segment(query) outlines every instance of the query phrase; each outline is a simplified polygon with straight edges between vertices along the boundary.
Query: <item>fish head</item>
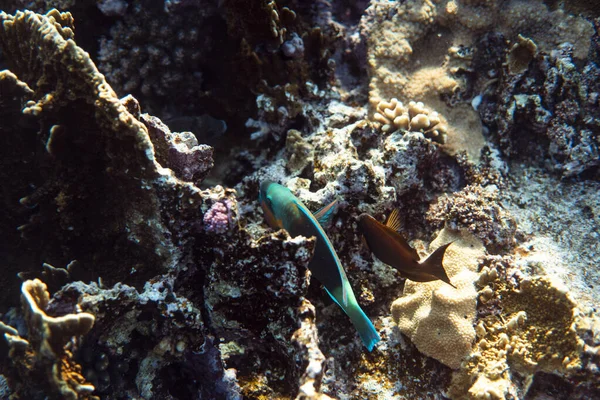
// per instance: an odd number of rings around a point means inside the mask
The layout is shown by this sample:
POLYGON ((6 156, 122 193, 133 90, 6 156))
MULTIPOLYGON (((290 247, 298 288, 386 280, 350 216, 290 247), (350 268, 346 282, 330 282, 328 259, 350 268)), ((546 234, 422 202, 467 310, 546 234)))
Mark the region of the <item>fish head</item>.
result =
POLYGON ((376 222, 373 217, 365 213, 362 213, 357 219, 358 228, 360 233, 364 235, 368 233, 374 221, 376 222))
POLYGON ((281 185, 271 181, 263 181, 260 186, 259 197, 259 202, 263 210, 265 218, 270 226, 275 229, 283 229, 283 224, 281 218, 282 213, 281 210, 281 206, 284 202, 284 198, 291 193, 288 189, 281 185))

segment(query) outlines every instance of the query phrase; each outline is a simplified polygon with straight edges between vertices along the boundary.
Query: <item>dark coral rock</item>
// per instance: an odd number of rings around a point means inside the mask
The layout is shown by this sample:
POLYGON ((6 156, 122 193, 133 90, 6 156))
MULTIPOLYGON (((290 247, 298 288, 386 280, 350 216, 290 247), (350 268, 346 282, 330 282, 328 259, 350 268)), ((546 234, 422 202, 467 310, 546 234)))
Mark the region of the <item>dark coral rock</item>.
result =
POLYGON ((501 206, 498 201, 497 190, 493 185, 485 188, 478 185, 471 185, 458 192, 440 197, 436 203, 432 204, 427 215, 427 221, 437 229, 447 227, 454 230, 465 229, 479 238, 489 250, 496 253, 503 249, 508 249, 514 247, 515 243, 516 224, 514 220, 501 206))
POLYGON ((23 207, 19 201, 22 196, 43 183, 44 178, 40 169, 30 167, 36 159, 36 154, 43 152, 43 144, 39 143, 37 134, 38 124, 33 116, 21 114, 21 110, 32 94, 32 90, 9 71, 1 71, 0 76, 0 152, 0 178, 2 182, 0 189, 2 201, 0 209, 0 257, 3 261, 3 273, 0 279, 0 286, 4 288, 0 294, 0 302, 2 310, 12 301, 18 298, 19 281, 16 274, 23 270, 23 266, 39 265, 40 261, 33 252, 33 248, 24 243, 17 228, 29 219, 35 211, 35 207, 23 207))
POLYGON ((193 107, 195 97, 203 91, 204 79, 206 72, 207 55, 215 48, 215 43, 210 37, 222 22, 217 14, 216 1, 204 1, 200 4, 180 4, 166 11, 159 2, 134 1, 129 6, 122 19, 117 20, 110 29, 110 36, 101 40, 99 54, 99 68, 106 76, 108 82, 122 95, 132 94, 141 100, 146 107, 154 112, 193 107))
POLYGON ((198 144, 198 140, 194 134, 190 132, 171 132, 170 129, 157 118, 146 114, 141 114, 140 119, 147 128, 150 137, 154 145, 157 160, 161 165, 172 169, 177 177, 183 180, 189 181, 199 184, 214 165, 212 157, 213 151, 212 147, 202 144, 198 144))
POLYGON ((478 41, 473 54, 472 66, 474 70, 483 72, 482 79, 493 79, 498 77, 502 70, 502 65, 505 54, 507 50, 507 40, 500 32, 488 32, 481 37, 478 41))
POLYGON ((221 398, 227 398, 224 391, 235 396, 235 385, 226 383, 231 379, 225 375, 212 339, 205 328, 201 311, 190 301, 174 293, 171 279, 165 277, 147 283, 142 292, 124 284, 118 284, 107 290, 95 284, 72 283, 66 286, 54 296, 54 303, 69 303, 76 300, 82 309, 92 312, 96 315, 96 326, 84 342, 79 355, 86 377, 96 385, 97 392, 108 398, 128 397, 128 393, 138 393, 144 398, 153 398, 169 394, 177 399, 195 398, 200 392, 208 398, 221 393, 221 398))
POLYGON ((296 351, 290 341, 296 325, 295 311, 300 304, 301 297, 306 295, 309 283, 307 266, 312 254, 313 239, 291 238, 283 230, 263 237, 256 241, 250 238, 243 229, 229 236, 212 236, 211 246, 200 249, 203 259, 213 259, 206 267, 204 291, 206 308, 211 330, 220 340, 220 349, 226 369, 235 368, 243 395, 254 398, 262 394, 268 397, 295 395, 300 372, 292 359, 296 351))
POLYGON ((485 96, 479 111, 483 121, 490 129, 490 134, 497 142, 504 153, 510 156, 530 159, 536 162, 550 161, 551 168, 567 176, 576 176, 587 170, 596 170, 600 162, 600 129, 598 104, 600 93, 600 68, 592 60, 583 65, 573 59, 572 45, 566 43, 550 54, 541 53, 535 56, 527 68, 522 72, 514 70, 512 74, 504 70, 495 88, 495 92, 485 96))

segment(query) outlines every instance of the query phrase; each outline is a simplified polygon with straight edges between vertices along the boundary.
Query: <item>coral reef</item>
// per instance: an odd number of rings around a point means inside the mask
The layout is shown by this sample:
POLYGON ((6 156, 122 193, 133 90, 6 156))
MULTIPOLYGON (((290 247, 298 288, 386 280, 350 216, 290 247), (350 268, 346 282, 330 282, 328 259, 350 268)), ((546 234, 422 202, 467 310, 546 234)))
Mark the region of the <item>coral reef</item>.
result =
POLYGON ((582 67, 577 67, 573 54, 573 45, 565 43, 550 54, 539 53, 530 63, 530 67, 519 73, 515 72, 502 74, 495 90, 489 90, 479 110, 485 124, 490 127, 500 147, 504 152, 528 157, 534 154, 553 159, 553 168, 566 176, 574 176, 591 169, 597 169, 599 156, 600 130, 598 123, 597 105, 599 88, 596 78, 600 72, 596 63, 591 60, 582 67), (501 119, 496 119, 496 115, 503 115, 501 119))
POLYGON ((120 283, 111 288, 102 288, 96 284, 70 283, 55 295, 55 301, 63 307, 76 298, 82 309, 93 312, 96 317, 96 327, 86 338, 78 355, 84 374, 96 387, 96 392, 104 396, 110 394, 114 397, 125 396, 129 393, 137 393, 144 398, 151 398, 165 392, 180 398, 189 394, 200 392, 207 396, 211 393, 230 392, 235 393, 235 382, 223 372, 219 359, 215 357, 216 349, 204 326, 201 311, 194 306, 192 302, 173 293, 172 283, 168 279, 146 284, 143 291, 139 292, 134 288, 120 283), (187 377, 195 373, 206 378, 187 381, 187 377))
POLYGON ((377 0, 372 2, 361 20, 361 34, 366 37, 370 75, 369 92, 369 102, 373 108, 386 99, 397 98, 402 102, 417 101, 424 103, 424 107, 435 110, 447 120, 453 122, 446 126, 447 141, 449 151, 467 150, 472 159, 478 159, 481 148, 484 144, 480 122, 473 110, 469 106, 456 102, 452 108, 447 103, 459 93, 464 85, 462 76, 453 72, 468 62, 468 56, 453 50, 465 40, 464 36, 455 35, 442 27, 446 22, 443 17, 446 13, 441 5, 437 5, 430 1, 390 2, 377 0), (419 44, 418 51, 414 51, 415 43, 419 44), (438 40, 443 36, 445 40, 438 40))
POLYGON ((309 2, 295 0, 223 1, 0 1, 0 169, 2 208, 0 212, 0 258, 3 270, 0 303, 0 397, 47 398, 271 399, 424 398, 600 398, 600 337, 598 251, 599 226, 598 121, 600 14, 589 2, 444 0, 309 2), (268 229, 257 198, 261 182, 268 179, 285 185, 313 212, 336 200, 334 214, 323 224, 359 301, 383 340, 367 354, 349 320, 308 271, 316 239, 268 229), (382 222, 395 208, 400 212, 399 230, 421 257, 452 240, 443 263, 457 289, 441 282, 413 283, 371 254, 357 231, 358 216, 365 212, 382 222))
POLYGON ((524 256, 527 269, 534 268, 538 273, 551 276, 558 281, 568 285, 570 291, 580 304, 590 307, 595 307, 597 303, 596 289, 600 283, 600 275, 597 269, 589 268, 590 260, 598 259, 600 255, 596 243, 600 234, 600 200, 596 194, 600 188, 600 182, 589 180, 583 180, 579 182, 566 181, 549 175, 538 168, 513 167, 510 189, 501 194, 502 203, 509 206, 508 210, 514 218, 525 237, 518 251, 524 256))
POLYGON ((101 39, 98 57, 99 62, 98 67, 105 75, 108 82, 122 94, 132 94, 142 101, 146 107, 154 107, 167 101, 177 104, 191 103, 196 96, 203 91, 205 63, 214 46, 210 33, 213 25, 209 23, 211 18, 217 19, 215 2, 203 2, 203 7, 185 7, 185 12, 173 12, 178 8, 172 6, 169 13, 160 7, 153 7, 135 0, 121 19, 111 27, 108 37, 101 39))
MULTIPOLYGON (((19 81, 8 80, 12 87, 31 87, 20 101, 25 107, 23 114, 31 116, 40 125, 36 140, 28 139, 19 145, 29 145, 33 152, 27 163, 18 163, 19 170, 5 173, 21 172, 29 180, 26 185, 7 186, 6 193, 28 208, 7 230, 14 232, 17 227, 27 246, 53 264, 65 264, 74 259, 79 260, 80 268, 72 272, 73 278, 100 276, 108 282, 129 282, 142 285, 150 277, 173 264, 177 253, 174 243, 182 237, 175 232, 180 229, 190 231, 194 225, 182 222, 187 218, 198 217, 198 207, 202 202, 200 192, 196 187, 182 181, 175 181, 169 170, 162 167, 155 161, 155 151, 146 127, 128 112, 83 50, 72 42, 71 14, 53 11, 44 16, 26 12, 11 16, 2 13, 3 26, 0 35, 4 53, 14 62, 19 81), (32 43, 36 51, 32 52, 21 47, 24 42, 32 43), (167 233, 169 224, 174 230, 167 233), (118 268, 128 264, 129 269, 118 268)), ((210 167, 209 150, 200 148, 202 162, 198 164, 196 147, 190 153, 183 149, 183 154, 193 159, 195 171, 205 171, 210 167)), ((167 166, 180 165, 174 162, 185 158, 176 154, 182 148, 162 143, 157 137, 157 148, 168 148, 167 166)), ((9 108, 15 117, 19 113, 9 108)), ((183 175, 185 170, 176 170, 183 175)))
POLYGON ((299 380, 299 368, 289 359, 295 352, 290 340, 296 327, 295 313, 300 304, 300 298, 305 295, 308 287, 307 267, 312 251, 313 241, 302 237, 291 239, 283 230, 263 237, 256 243, 242 230, 236 240, 218 240, 213 244, 214 248, 201 250, 198 255, 210 252, 214 258, 205 276, 204 301, 213 334, 221 340, 220 348, 225 368, 235 370, 243 395, 250 398, 288 396, 298 390, 294 386, 299 380))

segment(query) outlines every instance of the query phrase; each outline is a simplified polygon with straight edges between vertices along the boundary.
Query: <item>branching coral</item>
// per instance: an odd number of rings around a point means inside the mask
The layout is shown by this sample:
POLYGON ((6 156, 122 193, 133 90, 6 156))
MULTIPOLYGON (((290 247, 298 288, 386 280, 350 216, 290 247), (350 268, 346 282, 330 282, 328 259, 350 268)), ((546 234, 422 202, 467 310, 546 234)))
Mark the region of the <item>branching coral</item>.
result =
POLYGON ((73 358, 74 344, 73 338, 87 334, 93 326, 95 318, 92 314, 86 313, 69 314, 58 317, 51 317, 46 314, 50 298, 45 284, 37 279, 24 282, 22 286, 22 301, 24 316, 28 330, 28 339, 21 338, 15 329, 0 323, 0 328, 8 344, 9 351, 8 355, 9 359, 2 371, 8 378, 15 395, 33 399, 43 398, 49 393, 68 400, 83 399, 97 399, 92 393, 95 387, 85 381, 80 367, 73 358))
POLYGON ((446 124, 438 113, 429 109, 421 102, 410 101, 406 107, 398 99, 394 98, 389 102, 380 102, 377 106, 377 111, 372 118, 381 124, 381 130, 386 133, 397 130, 417 132, 422 132, 427 137, 435 141, 442 143, 446 143, 446 124))

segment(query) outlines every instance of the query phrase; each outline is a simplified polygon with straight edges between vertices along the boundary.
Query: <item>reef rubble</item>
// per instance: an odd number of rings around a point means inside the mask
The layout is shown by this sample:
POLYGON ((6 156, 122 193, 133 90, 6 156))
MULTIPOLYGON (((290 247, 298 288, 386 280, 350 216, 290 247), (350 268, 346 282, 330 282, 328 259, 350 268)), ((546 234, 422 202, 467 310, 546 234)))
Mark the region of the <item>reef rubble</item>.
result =
POLYGON ((0 299, 0 398, 137 399, 522 399, 600 397, 600 276, 595 265, 600 227, 600 114, 600 14, 585 2, 439 0, 320 2, 266 0, 254 1, 102 1, 0 1, 0 172, 4 207, 0 213, 0 259, 3 269, 0 299), (285 185, 313 212, 336 200, 335 212, 322 224, 339 257, 359 302, 383 339, 369 353, 350 322, 307 269, 317 239, 269 229, 257 200, 260 184, 269 179, 285 185), (451 242, 443 263, 456 288, 441 282, 412 282, 371 254, 357 230, 358 216, 365 212, 382 222, 396 208, 402 219, 398 230, 423 259, 441 245, 451 242))

